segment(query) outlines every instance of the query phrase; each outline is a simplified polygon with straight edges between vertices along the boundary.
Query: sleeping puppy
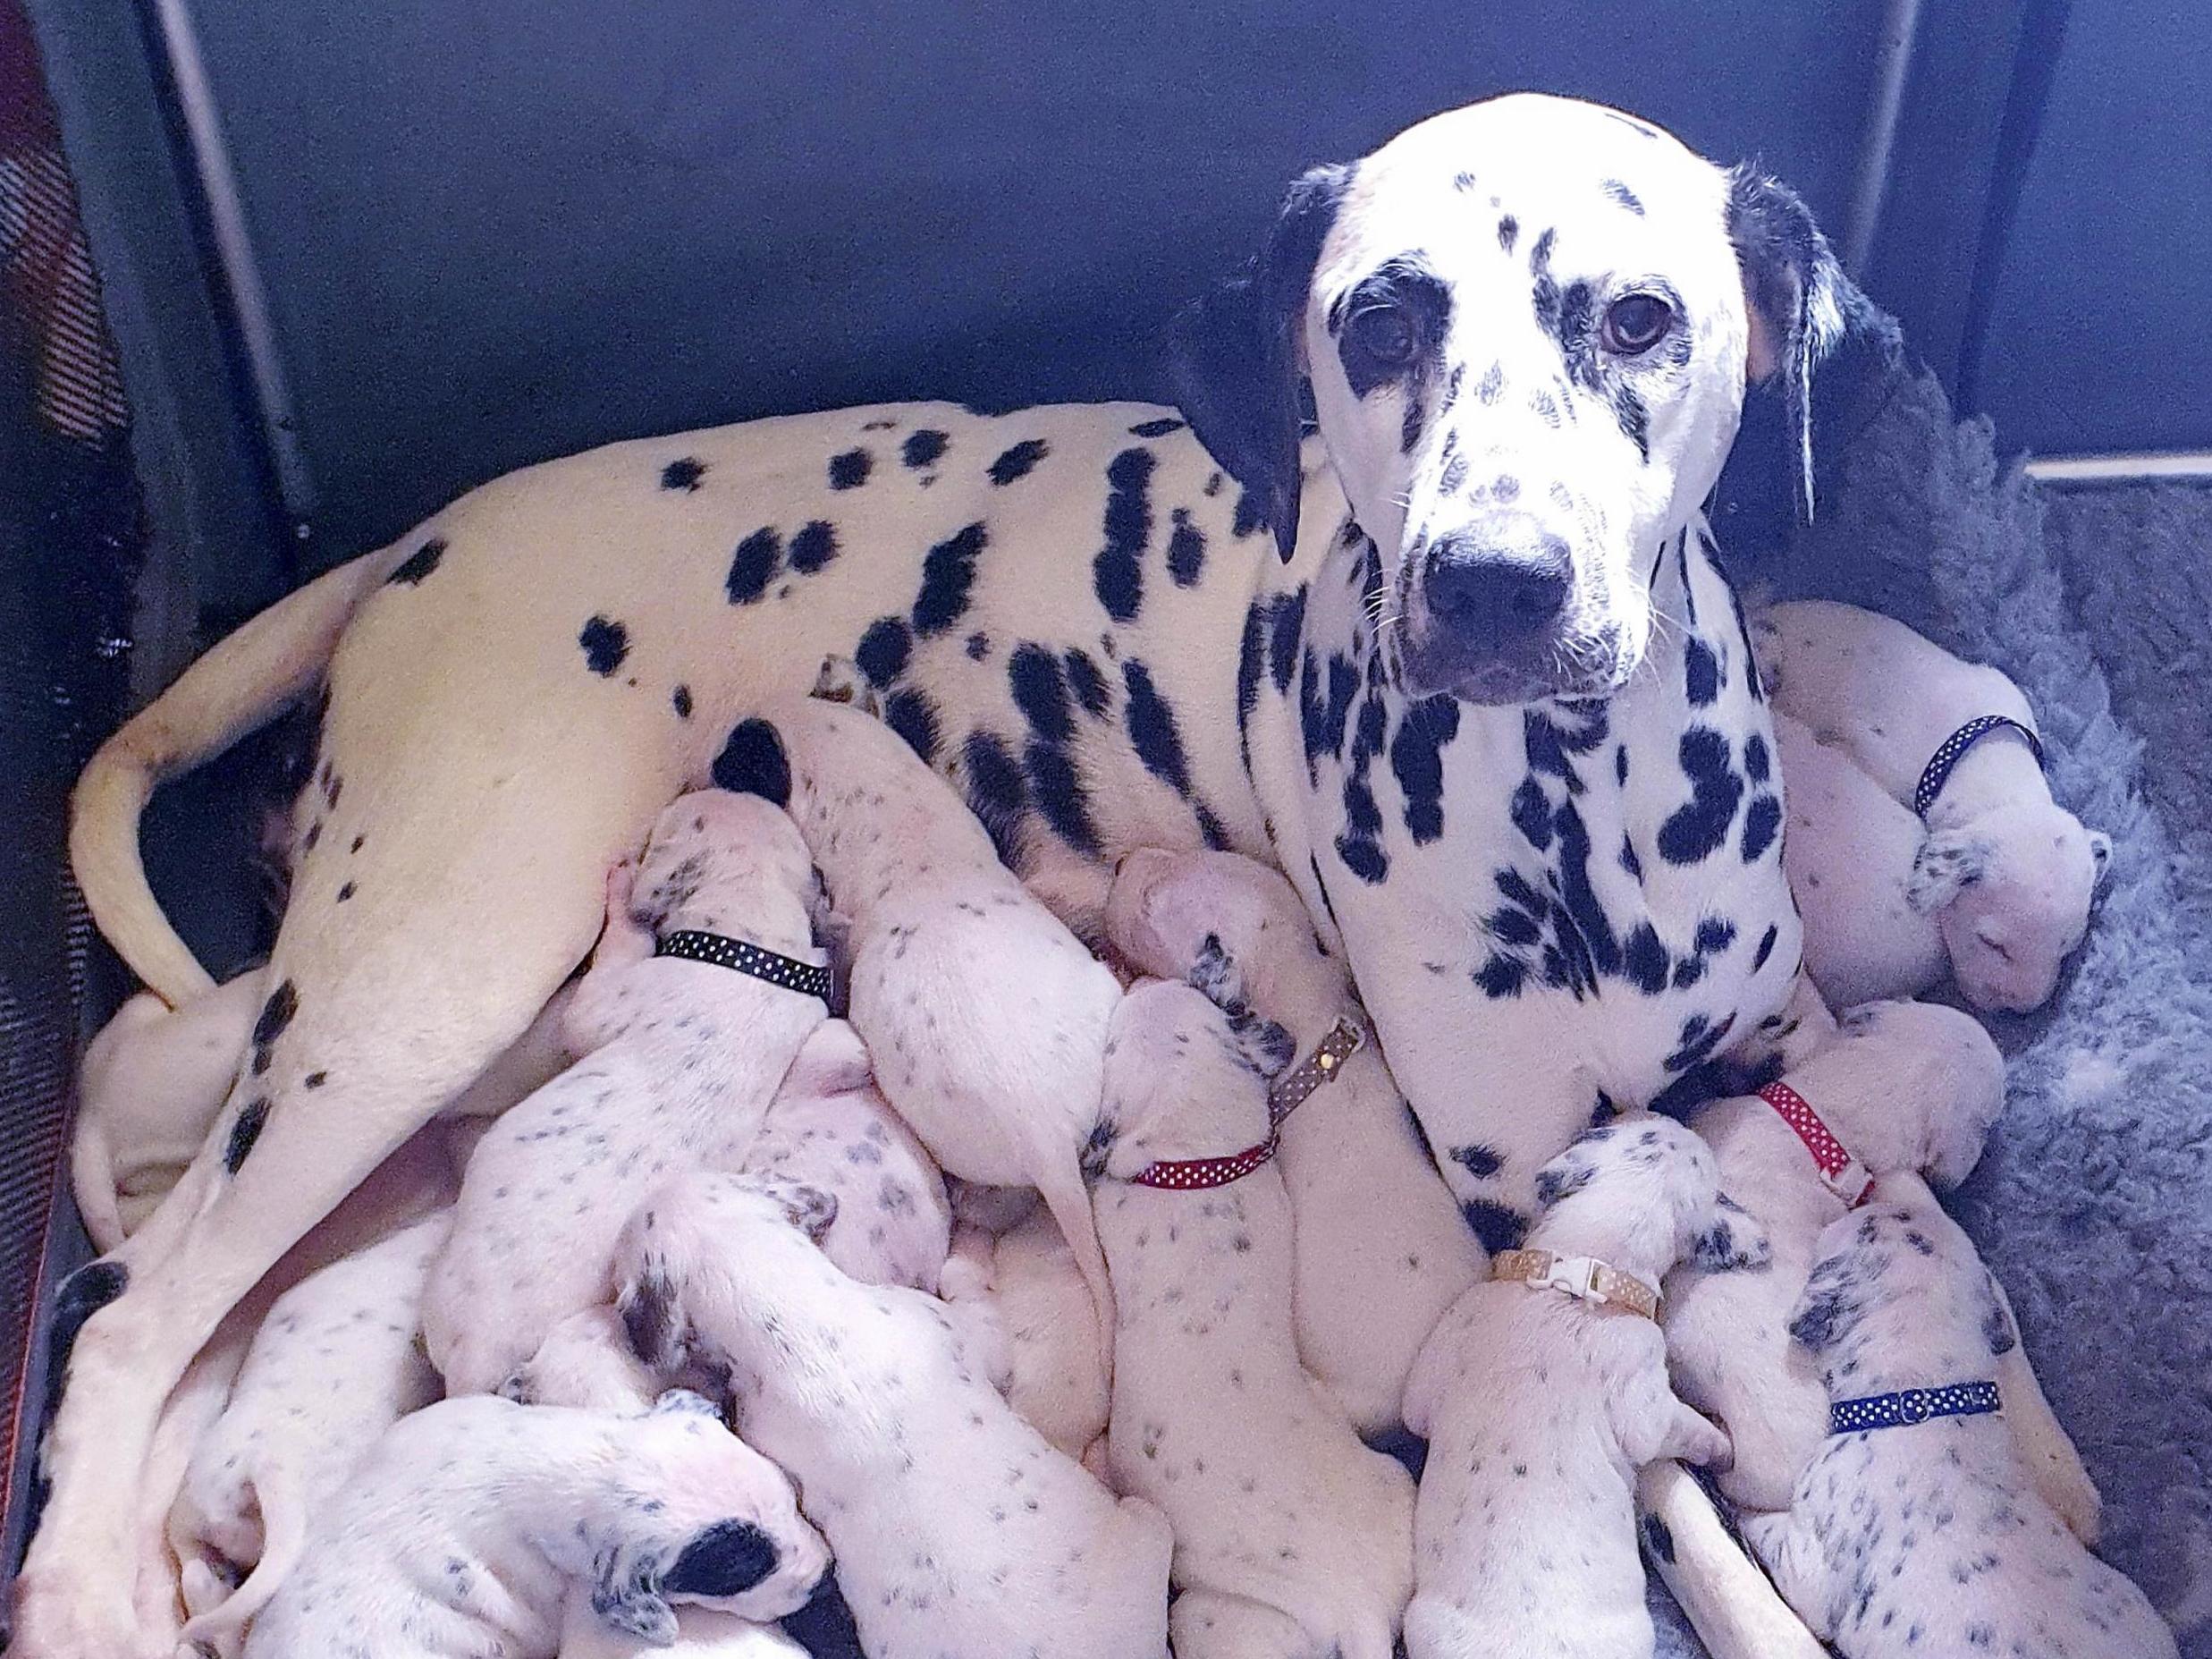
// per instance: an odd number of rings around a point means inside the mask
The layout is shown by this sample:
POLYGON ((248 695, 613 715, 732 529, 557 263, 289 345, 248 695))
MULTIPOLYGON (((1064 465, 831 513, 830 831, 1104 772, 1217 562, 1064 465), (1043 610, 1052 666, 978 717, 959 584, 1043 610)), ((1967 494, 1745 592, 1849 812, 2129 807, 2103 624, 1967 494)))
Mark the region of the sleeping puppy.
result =
POLYGON ((1720 1421, 1733 1442, 1733 1464, 1718 1484, 1734 1502, 1754 1510, 1782 1510, 1826 1433, 1827 1398, 1813 1365, 1786 1333, 1788 1313, 1803 1287, 1819 1232, 1847 1207, 1783 1112, 1801 1100, 1864 1173, 1837 1178, 1853 1196, 1865 1176, 1920 1170, 1947 1189, 1974 1168, 2004 1101, 2004 1064, 1996 1045, 1971 1015, 1934 1004, 1888 1002, 1851 1011, 1833 1042, 1784 1077, 1770 1098, 1754 1095, 1718 1101, 1698 1110, 1690 1122, 1711 1149, 1724 1189, 1764 1230, 1773 1254, 1760 1272, 1713 1271, 1692 1258, 1667 1275, 1663 1317, 1670 1370, 1682 1399, 1720 1421))
POLYGON ((1006 1381, 1002 1392, 1011 1408, 1061 1453, 1098 1469, 1092 1452, 1107 1428, 1110 1405, 1111 1356, 1097 1327, 1092 1299, 1070 1247, 1050 1214, 1040 1206, 994 1239, 980 1225, 958 1227, 940 1288, 947 1302, 961 1315, 986 1320, 1002 1346, 1006 1381))
POLYGON ((1178 1659, 1334 1654, 1344 1659, 1389 1659, 1411 1589, 1413 1483, 1397 1462, 1363 1445, 1342 1408, 1300 1367, 1292 1331, 1292 1212, 1280 1174, 1268 1162, 1219 1184, 1186 1188, 1177 1182, 1229 1174, 1202 1161, 1228 1159, 1271 1139, 1267 1082, 1293 1058, 1287 1033, 1246 1013, 1235 1029, 1229 1015, 1188 985, 1144 981, 1123 999, 1108 1050, 1105 1106, 1117 1135, 1094 1199, 1100 1235, 1119 1293, 1108 1463, 1115 1487, 1157 1502, 1175 1532, 1173 1648, 1178 1659))
POLYGON ((253 1339, 222 1413, 196 1444, 167 1528, 193 1614, 181 1638, 226 1656, 238 1652, 245 1629, 298 1563, 310 1519, 338 1495, 371 1445, 398 1420, 439 1398, 439 1380, 416 1341, 420 1303, 430 1260, 443 1242, 452 1215, 443 1210, 312 1274, 277 1300, 253 1339), (217 1587, 232 1569, 251 1565, 252 1570, 226 1598, 217 1587))
POLYGON ((1910 895, 1927 828, 1909 808, 1893 800, 1842 750, 1818 741, 1807 726, 1778 712, 1773 716, 1777 748, 1786 790, 1786 823, 1782 861, 1803 924, 1804 970, 1832 1007, 1846 1008, 1881 999, 1917 996, 1942 981, 1950 967, 1938 918, 1914 904, 1910 895))
POLYGON ((433 1267, 423 1314, 426 1344, 452 1394, 488 1392, 502 1385, 563 1318, 612 1300, 612 1248, 630 1212, 656 1187, 684 1168, 736 1168, 749 1153, 777 1087, 828 1010, 823 998, 717 962, 655 953, 678 938, 714 940, 812 962, 813 867, 797 831, 784 814, 755 798, 705 791, 681 798, 660 815, 632 886, 624 870, 611 876, 606 930, 568 1011, 569 1037, 587 1057, 509 1112, 486 1134, 469 1159, 450 1241, 433 1267))
MULTIPOLYGON (((1446 1188, 1375 1043, 1364 1043, 1284 1122, 1278 1166, 1291 1205, 1296 1240, 1294 1302, 1298 1354, 1309 1372, 1334 1394, 1364 1435, 1397 1426, 1406 1377, 1428 1332, 1463 1291, 1486 1275, 1486 1255, 1446 1188)), ((1122 860, 1108 905, 1110 941, 1143 971, 1178 980, 1234 969, 1254 1011, 1287 1029, 1299 1056, 1313 1056, 1338 1021, 1358 1006, 1344 964, 1322 952, 1297 893, 1281 875, 1231 852, 1178 853, 1140 851, 1122 860)), ((1439 1147, 1444 1155, 1480 1162, 1482 1147, 1439 1147)))
POLYGON ((830 1558, 819 1535, 801 1519, 784 1476, 722 1426, 712 1406, 696 1395, 673 1392, 646 1415, 630 1418, 485 1398, 444 1401, 402 1420, 379 1442, 348 1485, 314 1517, 301 1561, 250 1628, 246 1659, 363 1653, 379 1659, 553 1659, 571 1584, 590 1586, 591 1609, 605 1622, 663 1647, 679 1634, 673 1603, 697 1604, 756 1622, 777 1619, 802 1606, 824 1576, 830 1558))
POLYGON ((827 1195, 751 1176, 691 1175, 659 1191, 625 1232, 623 1312, 640 1354, 664 1367, 688 1360, 725 1374, 745 1435, 803 1485, 806 1508, 835 1548, 839 1579, 871 1656, 1035 1655, 1036 1659, 1165 1659, 1170 1534, 1160 1512, 1138 1499, 1118 1499, 1013 1414, 965 1349, 941 1304, 910 1289, 863 1286, 836 1269, 815 1243, 832 1220, 827 1195))
POLYGON ((1923 1188, 1896 1198, 1885 1180, 1868 1210, 1834 1221, 1820 1235, 1818 1260, 1790 1325, 1819 1367, 1837 1422, 1800 1480, 1788 1513, 1746 1518, 1743 1529, 1781 1591, 1816 1632, 1848 1659, 2020 1654, 2058 1659, 2174 1659, 2177 1644, 2140 1589, 2090 1553, 2043 1500, 2015 1443, 1996 1364, 2016 1342, 1990 1274, 1923 1188))
POLYGON ((1727 1437, 1674 1396, 1667 1384, 1663 1337, 1651 1316, 1662 1275, 1684 1256, 1717 1268, 1754 1268, 1768 1254, 1755 1223, 1720 1197, 1712 1156, 1688 1129, 1642 1112, 1587 1131, 1537 1176, 1538 1214, 1524 1251, 1501 1253, 1493 1263, 1501 1278, 1465 1291, 1423 1348, 1406 1386, 1406 1426, 1431 1442, 1414 1520, 1416 1588, 1405 1624, 1409 1659, 1473 1659, 1541 1652, 1564 1659, 1641 1659, 1655 1649, 1632 1498, 1639 1469, 1663 1457, 1710 1465, 1727 1457, 1727 1437))
MULTIPOLYGON (((866 1043, 882 1092, 948 1173, 983 1184, 1034 1186, 1068 1237, 1094 1298, 1102 1330, 1111 1329, 1111 1294, 1093 1231, 1082 1162, 1098 1130, 1102 1052, 1120 983, 1002 864, 987 833, 957 792, 890 727, 857 707, 812 696, 779 705, 773 720, 740 724, 714 766, 718 783, 762 791, 790 810, 823 876, 849 970, 849 1019, 866 1043)), ((824 688, 859 672, 834 658, 824 667, 824 688)))
POLYGON ((951 1211, 942 1174, 916 1135, 895 1113, 874 1081, 869 1052, 850 1023, 829 1019, 815 1028, 778 1090, 743 1167, 746 1171, 821 1189, 837 1200, 836 1215, 821 1248, 848 1275, 867 1283, 899 1284, 934 1293, 950 1246, 951 1211))
POLYGON ((1960 988, 1977 1008, 2027 1012, 2050 998, 2064 958, 2080 944, 2112 843, 2054 803, 2035 749, 2019 729, 2034 727, 2033 714, 2014 681, 1997 669, 1963 662, 1898 622, 1851 605, 1809 600, 1773 605, 1753 628, 1757 656, 1776 707, 1847 754, 1895 800, 1916 810, 1928 825, 1907 891, 1913 906, 1936 918, 1960 988), (1962 749, 1953 741, 1985 715, 2012 723, 1985 732, 1962 749))

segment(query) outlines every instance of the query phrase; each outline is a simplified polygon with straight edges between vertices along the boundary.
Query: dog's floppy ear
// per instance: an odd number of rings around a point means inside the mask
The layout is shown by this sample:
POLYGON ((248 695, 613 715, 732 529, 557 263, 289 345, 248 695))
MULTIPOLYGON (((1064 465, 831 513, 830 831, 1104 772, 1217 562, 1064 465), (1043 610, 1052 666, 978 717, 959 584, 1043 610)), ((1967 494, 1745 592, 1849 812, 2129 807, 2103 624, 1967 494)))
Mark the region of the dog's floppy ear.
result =
POLYGON ((1771 1263, 1772 1244, 1763 1225, 1723 1192, 1716 1195, 1714 1206, 1693 1233, 1690 1255, 1698 1265, 1710 1272, 1764 1268, 1771 1263))
POLYGON ((1580 1133, 1567 1148, 1540 1168, 1535 1178, 1535 1197, 1540 1208, 1547 1209, 1588 1187, 1597 1172, 1601 1151, 1613 1138, 1611 1122, 1604 1125, 1594 1125, 1580 1133))
POLYGON ((1728 174, 1727 227, 1742 271, 1750 321, 1747 377, 1757 383, 1780 377, 1798 468, 1795 492, 1799 512, 1809 523, 1813 514, 1812 415, 1811 389, 1814 370, 1843 338, 1853 320, 1872 314, 1872 307, 1852 284, 1799 196, 1749 162, 1728 174))
POLYGON ((760 1584, 776 1570, 779 1555, 775 1544, 761 1528, 749 1521, 733 1519, 714 1522, 688 1540, 660 1586, 663 1594, 719 1598, 739 1596, 760 1584))
POLYGON ((1915 910, 1925 915, 1946 908, 1965 888, 1982 879, 1991 849, 1986 840, 1952 832, 1930 834, 1916 851, 1906 888, 1907 903, 1915 910))
POLYGON ((1866 1293, 1871 1279, 1879 1275, 1881 1262, 1875 1249, 1855 1241, 1852 1246, 1821 1259, 1809 1276, 1806 1287, 1792 1311, 1787 1327, 1793 1339, 1817 1355, 1829 1349, 1849 1333, 1866 1313, 1866 1293))
POLYGON ((1291 185, 1267 244, 1243 274, 1184 311, 1169 331, 1169 365, 1178 400, 1198 437, 1257 504, 1261 521, 1273 531, 1280 557, 1288 563, 1295 550, 1299 514, 1303 317, 1311 280, 1321 250, 1355 174, 1348 165, 1313 168, 1291 185))
POLYGON ((679 1625, 673 1610, 659 1592, 657 1553, 650 1548, 631 1546, 607 1551, 599 1556, 590 1604, 595 1614, 608 1625, 658 1646, 667 1646, 678 1639, 679 1625))
POLYGON ((1262 1077, 1271 1080, 1288 1069, 1296 1056, 1296 1041, 1282 1026, 1259 1014, 1249 1005, 1242 967, 1224 950, 1218 934, 1209 933, 1204 938, 1186 979, 1227 1015, 1237 1049, 1246 1063, 1262 1077))
POLYGON ((647 1251, 635 1274, 618 1294, 616 1308, 633 1351, 646 1367, 666 1373, 681 1365, 688 1357, 689 1336, 688 1319, 681 1308, 677 1283, 656 1252, 647 1251))
POLYGON ((764 1176, 752 1181, 758 1189, 780 1205, 787 1219, 819 1246, 836 1219, 839 1207, 836 1195, 809 1184, 764 1176))

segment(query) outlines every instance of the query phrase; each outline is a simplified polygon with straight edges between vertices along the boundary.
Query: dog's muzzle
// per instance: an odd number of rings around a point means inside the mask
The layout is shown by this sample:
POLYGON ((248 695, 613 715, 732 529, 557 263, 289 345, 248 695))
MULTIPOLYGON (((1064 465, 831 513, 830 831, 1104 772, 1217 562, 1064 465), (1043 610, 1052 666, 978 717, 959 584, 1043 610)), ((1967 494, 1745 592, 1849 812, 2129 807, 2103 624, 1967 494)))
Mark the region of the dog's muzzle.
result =
POLYGON ((1402 671, 1407 690, 1420 696, 1446 690, 1479 704, 1514 704, 1558 695, 1585 695, 1613 690, 1612 659, 1618 654, 1602 640, 1570 640, 1565 631, 1575 608, 1575 573, 1572 546, 1566 537, 1532 512, 1515 512, 1490 516, 1479 529, 1455 531, 1432 540, 1409 567, 1408 628, 1402 671))

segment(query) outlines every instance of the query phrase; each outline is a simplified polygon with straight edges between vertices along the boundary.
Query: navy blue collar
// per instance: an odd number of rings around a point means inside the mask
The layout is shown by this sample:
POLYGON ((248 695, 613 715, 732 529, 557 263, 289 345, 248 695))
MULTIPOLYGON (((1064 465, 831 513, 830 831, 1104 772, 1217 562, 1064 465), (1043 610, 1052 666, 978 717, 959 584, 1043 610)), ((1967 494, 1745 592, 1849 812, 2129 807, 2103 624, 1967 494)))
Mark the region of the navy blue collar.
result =
POLYGON ((1977 742, 1995 732, 2010 730, 2023 739, 2041 768, 2046 766, 2045 749, 2038 734, 2025 724, 2006 715, 1985 715, 1968 721, 1944 741, 1928 764, 1915 787, 1912 800, 1915 812, 1924 818, 1932 808, 1955 766, 1977 742))
POLYGON ((1925 1389, 1916 1388, 1832 1402, 1830 1409, 1830 1435, 1841 1435, 1889 1427, 1915 1426, 1938 1417, 1965 1417, 1995 1413, 2002 1409, 1998 1386, 1995 1381, 1980 1380, 1925 1389))
POLYGON ((706 963, 753 977, 766 983, 830 1003, 833 978, 828 968, 771 952, 745 941, 699 930, 679 930, 657 938, 654 955, 706 963))

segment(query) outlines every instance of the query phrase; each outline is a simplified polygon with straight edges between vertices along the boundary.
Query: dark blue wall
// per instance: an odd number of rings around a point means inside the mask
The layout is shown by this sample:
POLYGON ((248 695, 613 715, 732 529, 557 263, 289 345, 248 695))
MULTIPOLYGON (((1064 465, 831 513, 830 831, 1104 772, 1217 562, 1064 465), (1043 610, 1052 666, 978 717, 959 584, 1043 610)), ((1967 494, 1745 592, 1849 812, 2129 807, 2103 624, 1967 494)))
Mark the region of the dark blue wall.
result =
POLYGON ((319 493, 317 557, 336 557, 394 535, 455 492, 502 470, 613 437, 873 398, 933 394, 991 404, 1137 391, 1161 317, 1249 250, 1288 177, 1305 164, 1356 154, 1426 113, 1519 85, 1578 93, 1634 107, 1719 157, 1760 151, 1833 222, 1843 214, 1870 97, 1879 0, 1710 0, 1694 12, 1634 0, 1555 0, 1517 6, 1064 4, 729 4, 726 0, 376 0, 307 8, 274 0, 194 0, 210 73, 235 154, 319 493))

